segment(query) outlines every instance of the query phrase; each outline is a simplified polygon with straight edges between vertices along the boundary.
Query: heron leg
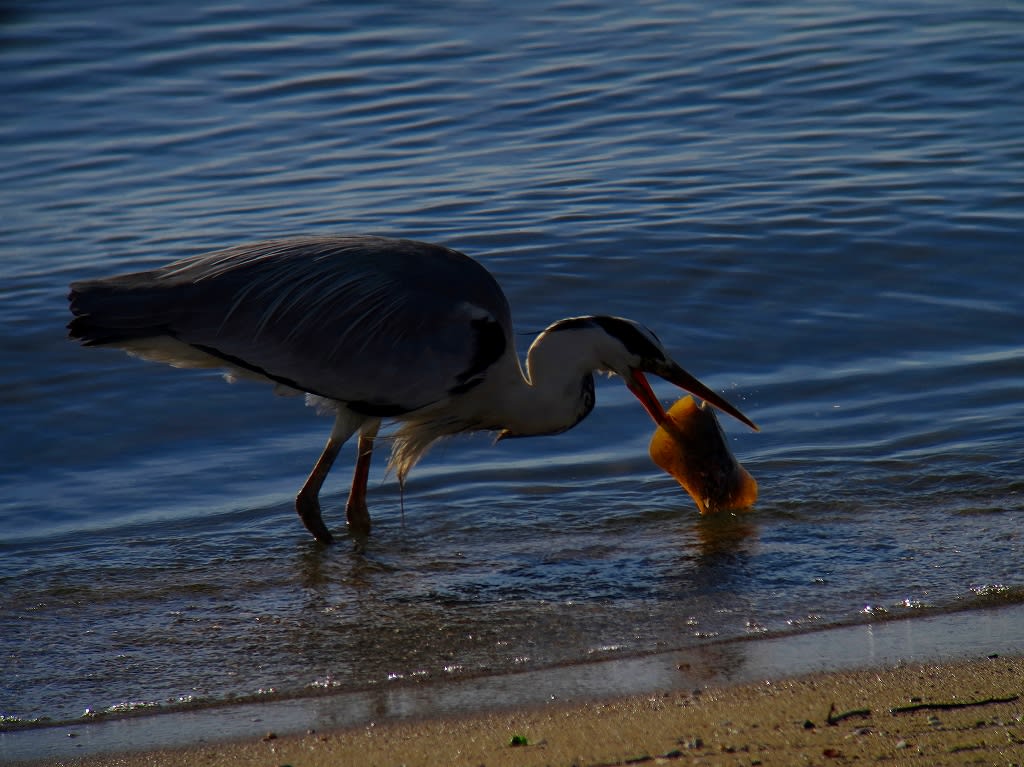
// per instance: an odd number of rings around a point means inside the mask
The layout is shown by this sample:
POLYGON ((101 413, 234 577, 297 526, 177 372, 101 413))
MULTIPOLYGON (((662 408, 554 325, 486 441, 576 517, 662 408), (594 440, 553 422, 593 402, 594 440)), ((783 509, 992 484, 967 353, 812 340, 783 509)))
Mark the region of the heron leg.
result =
POLYGON ((296 509, 301 520, 305 526, 319 543, 328 544, 333 543, 333 537, 322 520, 319 498, 319 494, 323 484, 334 463, 341 448, 347 440, 364 422, 365 418, 354 414, 342 408, 338 412, 332 432, 323 451, 296 497, 296 509))
POLYGON ((329 544, 333 542, 333 537, 322 520, 319 499, 319 492, 345 440, 337 440, 332 435, 296 498, 296 508, 299 516, 304 525, 317 541, 324 544, 329 544))
POLYGON ((379 428, 379 420, 363 429, 359 436, 357 458, 351 487, 346 507, 346 514, 350 535, 358 541, 363 540, 370 535, 371 522, 366 501, 366 490, 373 450, 374 441, 379 428))

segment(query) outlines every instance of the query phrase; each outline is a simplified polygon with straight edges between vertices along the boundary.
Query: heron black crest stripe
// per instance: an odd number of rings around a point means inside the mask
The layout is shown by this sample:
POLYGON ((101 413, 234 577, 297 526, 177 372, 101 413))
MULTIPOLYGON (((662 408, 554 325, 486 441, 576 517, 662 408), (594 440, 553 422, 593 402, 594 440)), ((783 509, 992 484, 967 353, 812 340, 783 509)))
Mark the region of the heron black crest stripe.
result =
POLYGON ((637 327, 636 323, 616 317, 600 315, 577 317, 559 321, 548 330, 555 331, 600 327, 607 334, 617 339, 627 350, 641 358, 651 360, 662 360, 664 355, 661 349, 637 327))
POLYGON ((629 351, 644 359, 651 360, 660 360, 664 358, 662 350, 638 329, 634 323, 616 317, 604 316, 594 316, 592 320, 611 336, 617 338, 624 346, 629 351))

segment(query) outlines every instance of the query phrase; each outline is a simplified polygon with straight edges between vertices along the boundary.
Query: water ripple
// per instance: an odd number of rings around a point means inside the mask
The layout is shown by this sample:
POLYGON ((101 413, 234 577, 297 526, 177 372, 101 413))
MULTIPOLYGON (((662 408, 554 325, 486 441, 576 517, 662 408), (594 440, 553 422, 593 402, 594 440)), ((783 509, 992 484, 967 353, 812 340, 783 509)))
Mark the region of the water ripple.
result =
MULTIPOLYGON (((12 663, 0 695, 0 724, 110 712, 304 693, 326 679, 332 690, 527 668, 744 635, 958 607, 1020 602, 1024 346, 1019 230, 1024 210, 1024 115, 1019 13, 1001 3, 649 4, 641 8, 600 2, 481 7, 475 4, 297 5, 271 10, 253 4, 81 6, 59 2, 26 11, 0 32, 7 79, 0 134, 3 263, 0 410, 4 423, 0 650, 12 663), (487 438, 441 444, 413 474, 404 496, 379 466, 370 481, 376 536, 368 556, 311 548, 296 521, 291 498, 329 431, 327 421, 262 389, 80 349, 64 341, 66 284, 268 235, 359 230, 437 240, 476 254, 501 278, 514 310, 522 347, 554 318, 596 311, 648 322, 688 368, 738 403, 764 428, 756 436, 722 420, 732 446, 762 486, 754 514, 701 520, 675 482, 649 465, 645 416, 618 382, 600 381, 596 413, 570 433, 491 448, 487 438)), ((331 524, 340 525, 341 471, 324 505, 331 524)))

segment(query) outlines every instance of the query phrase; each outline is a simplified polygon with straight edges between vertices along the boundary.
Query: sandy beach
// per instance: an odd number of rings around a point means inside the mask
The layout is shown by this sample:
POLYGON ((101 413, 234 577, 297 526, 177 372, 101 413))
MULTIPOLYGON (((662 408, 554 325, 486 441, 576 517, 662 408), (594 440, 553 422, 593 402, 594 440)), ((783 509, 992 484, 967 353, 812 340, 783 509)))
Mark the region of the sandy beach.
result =
POLYGON ((171 767, 185 764, 241 766, 442 765, 538 767, 657 764, 738 765, 918 764, 925 765, 1024 765, 1024 657, 995 657, 944 663, 902 665, 764 681, 742 685, 646 695, 596 702, 367 726, 339 731, 280 737, 272 732, 237 742, 191 746, 179 748, 60 761, 56 764, 80 767, 171 767))

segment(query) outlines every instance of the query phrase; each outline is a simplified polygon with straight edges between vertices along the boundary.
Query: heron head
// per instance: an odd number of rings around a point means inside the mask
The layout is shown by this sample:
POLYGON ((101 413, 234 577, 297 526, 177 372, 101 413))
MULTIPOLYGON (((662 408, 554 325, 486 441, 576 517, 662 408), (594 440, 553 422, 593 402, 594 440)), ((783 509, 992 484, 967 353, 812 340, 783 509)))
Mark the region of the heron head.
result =
POLYGON ((702 399, 757 431, 758 427, 738 409, 672 360, 655 334, 643 325, 624 318, 600 316, 586 318, 602 329, 611 339, 604 351, 603 367, 622 377, 630 391, 634 394, 655 422, 660 425, 667 419, 666 413, 646 378, 645 373, 654 374, 702 399))

